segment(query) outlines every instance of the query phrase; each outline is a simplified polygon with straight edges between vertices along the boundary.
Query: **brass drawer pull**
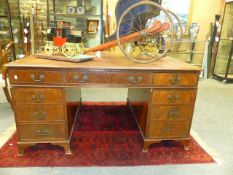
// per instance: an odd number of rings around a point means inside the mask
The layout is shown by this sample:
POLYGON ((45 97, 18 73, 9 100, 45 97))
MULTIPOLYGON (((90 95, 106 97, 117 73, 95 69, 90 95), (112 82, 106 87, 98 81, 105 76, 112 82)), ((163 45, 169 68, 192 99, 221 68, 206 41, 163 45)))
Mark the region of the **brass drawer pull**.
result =
POLYGON ((177 76, 173 77, 170 77, 169 80, 172 85, 178 85, 180 83, 181 79, 181 77, 177 76))
POLYGON ((43 126, 45 125, 39 125, 38 127, 37 134, 40 136, 49 136, 49 129, 46 129, 49 127, 47 125, 43 126))
POLYGON ((41 136, 49 136, 49 130, 42 130, 38 129, 37 132, 38 135, 41 136))
POLYGON ((168 111, 167 116, 168 117, 178 117, 179 113, 179 110, 177 109, 172 109, 168 111))
POLYGON ((76 76, 75 74, 74 79, 77 83, 83 83, 87 82, 89 78, 88 77, 87 75, 83 75, 82 80, 77 74, 76 76))
POLYGON ((34 118, 41 120, 46 118, 47 116, 47 112, 45 112, 35 111, 33 115, 34 118))
POLYGON ((162 128, 162 132, 165 133, 172 132, 173 131, 173 127, 171 126, 167 126, 162 128))
POLYGON ((137 84, 141 82, 142 81, 142 77, 140 76, 136 78, 134 76, 130 76, 129 78, 129 82, 133 84, 137 84))
POLYGON ((41 74, 40 75, 36 74, 35 76, 35 74, 31 74, 31 77, 32 81, 37 82, 43 82, 45 78, 45 75, 41 74))
POLYGON ((32 101, 37 102, 43 102, 45 100, 45 96, 43 95, 32 95, 32 101))
POLYGON ((176 102, 180 99, 180 95, 169 95, 168 98, 169 101, 172 102, 176 102))

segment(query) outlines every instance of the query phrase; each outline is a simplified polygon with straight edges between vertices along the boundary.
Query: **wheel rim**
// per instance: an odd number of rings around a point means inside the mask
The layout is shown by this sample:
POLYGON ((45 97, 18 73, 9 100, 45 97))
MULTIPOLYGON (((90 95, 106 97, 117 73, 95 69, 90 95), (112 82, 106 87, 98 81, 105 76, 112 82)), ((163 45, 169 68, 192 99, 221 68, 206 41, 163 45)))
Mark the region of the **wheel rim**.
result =
POLYGON ((133 5, 126 10, 122 15, 119 20, 119 22, 117 28, 117 35, 118 45, 120 49, 124 54, 126 57, 135 62, 140 63, 150 63, 155 61, 161 58, 168 52, 172 45, 174 35, 173 24, 172 20, 167 10, 162 7, 158 4, 150 1, 142 2, 140 2, 133 5), (170 27, 169 31, 170 33, 170 39, 166 41, 164 45, 165 49, 160 53, 155 53, 157 52, 156 47, 158 46, 151 46, 159 43, 154 43, 161 37, 160 41, 161 40, 162 40, 161 34, 157 34, 156 36, 141 36, 134 41, 135 44, 133 46, 133 42, 128 43, 128 45, 124 44, 120 41, 120 37, 125 36, 121 34, 124 33, 124 26, 128 25, 128 29, 129 28, 135 32, 141 32, 146 30, 144 29, 148 29, 148 26, 149 22, 150 19, 152 24, 152 20, 157 20, 159 15, 161 18, 163 14, 164 18, 162 22, 169 22, 170 27), (154 48, 154 54, 149 53, 147 48, 145 50, 146 45, 145 42, 149 42, 150 44, 148 47, 151 47, 152 52, 154 48), (142 14, 138 11, 144 7, 145 9, 144 13, 143 11, 143 16, 142 16, 138 14, 142 14), (137 56, 134 52, 134 54, 131 53, 135 51, 135 48, 140 52, 137 56), (134 16, 132 13, 137 12, 139 13, 134 16), (147 25, 143 26, 142 25, 142 21, 145 25, 145 20, 147 25), (151 10, 156 9, 156 12, 151 10), (134 21, 134 24, 132 24, 132 21, 134 21), (151 43, 153 40, 152 45, 151 43), (139 22, 138 20, 139 17, 139 22), (134 49, 133 51, 131 50, 134 49))
MULTIPOLYGON (((171 47, 171 51, 175 51, 178 50, 178 49, 181 44, 181 40, 182 42, 184 32, 183 29, 182 24, 179 18, 175 13, 170 10, 167 10, 171 17, 175 17, 174 18, 177 22, 178 24, 177 31, 179 27, 179 31, 180 31, 177 37, 173 37, 176 39, 173 39, 173 43, 171 47)), ((175 32, 175 26, 173 28, 174 30, 174 34, 175 32)), ((175 21, 173 19, 171 20, 175 21)), ((174 23, 173 21, 173 26, 174 24, 174 23)))

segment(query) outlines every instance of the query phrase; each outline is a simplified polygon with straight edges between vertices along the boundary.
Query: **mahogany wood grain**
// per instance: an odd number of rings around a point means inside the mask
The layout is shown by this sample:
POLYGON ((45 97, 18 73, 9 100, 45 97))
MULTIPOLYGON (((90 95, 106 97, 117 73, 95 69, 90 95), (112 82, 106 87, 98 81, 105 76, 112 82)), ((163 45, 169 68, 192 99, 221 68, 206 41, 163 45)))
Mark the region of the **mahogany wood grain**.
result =
POLYGON ((48 122, 65 121, 66 119, 64 105, 59 105, 55 104, 54 106, 53 104, 47 105, 42 105, 20 104, 16 104, 15 107, 15 114, 17 122, 48 122))
POLYGON ((37 58, 33 55, 11 63, 5 65, 8 70, 10 70, 9 68, 17 69, 21 68, 26 69, 38 69, 42 68, 44 70, 48 69, 57 70, 73 69, 74 70, 83 70, 87 71, 92 70, 98 70, 109 71, 114 70, 114 71, 118 70, 122 71, 123 70, 138 71, 142 70, 143 71, 164 72, 191 72, 198 73, 201 69, 198 67, 187 64, 177 59, 168 56, 150 64, 139 64, 132 61, 126 58, 123 54, 117 53, 105 52, 101 52, 98 57, 86 62, 74 63, 62 61, 57 61, 37 58))
POLYGON ((65 75, 65 82, 68 83, 83 84, 83 83, 102 84, 126 84, 147 85, 151 85, 152 83, 152 74, 145 73, 141 72, 66 72, 65 75))
POLYGON ((148 103, 146 102, 129 102, 129 104, 134 112, 140 129, 141 129, 141 131, 145 136, 147 126, 147 122, 148 108, 148 103))
POLYGON ((162 106, 154 105, 150 104, 149 106, 150 114, 150 120, 167 120, 171 121, 184 120, 191 120, 193 113, 193 107, 192 105, 180 106, 162 106))
POLYGON ((79 103, 70 107, 66 107, 66 98, 69 94, 65 87, 79 87, 77 92, 81 97, 80 88, 84 86, 93 87, 111 87, 115 88, 122 87, 128 87, 128 100, 135 114, 137 122, 142 134, 144 142, 143 150, 147 151, 150 144, 156 143, 165 140, 182 141, 186 149, 188 146, 189 135, 196 96, 198 80, 198 75, 200 72, 200 68, 192 66, 170 57, 165 57, 151 64, 139 64, 131 61, 121 54, 114 54, 107 52, 102 52, 100 56, 86 62, 74 63, 35 58, 33 55, 6 65, 6 71, 10 79, 13 105, 19 137, 18 145, 19 153, 23 155, 24 147, 39 143, 50 143, 59 145, 63 147, 67 154, 71 154, 70 145, 71 135, 77 116, 68 111, 76 111, 79 103), (33 116, 38 108, 38 117, 46 110, 47 118, 43 120, 34 120, 33 116))
POLYGON ((196 73, 155 73, 153 76, 153 84, 154 84, 158 86, 197 86, 197 84, 199 79, 199 75, 198 73, 194 74, 196 73))
POLYGON ((41 70, 29 69, 25 70, 25 69, 15 69, 13 70, 9 70, 9 75, 10 81, 12 84, 23 83, 58 83, 62 83, 62 75, 60 71, 51 71, 41 70))
POLYGON ((60 104, 64 103, 63 96, 63 90, 54 88, 13 88, 11 89, 13 100, 15 103, 32 104, 60 104))
POLYGON ((128 103, 130 106, 137 120, 136 120, 143 135, 145 135, 147 126, 148 113, 149 109, 148 107, 150 96, 150 89, 146 88, 129 88, 128 91, 128 103))
POLYGON ((189 136, 189 122, 179 121, 166 121, 156 120, 152 120, 149 125, 148 132, 148 138, 159 138, 163 139, 174 138, 178 137, 179 138, 184 138, 189 136))
POLYGON ((173 89, 175 90, 154 90, 152 94, 152 104, 161 105, 188 105, 193 104, 195 103, 196 95, 196 90, 179 90, 173 89))
MULTIPOLYGON (((25 155, 24 154, 25 148, 29 147, 34 146, 38 143, 46 143, 49 141, 45 141, 41 140, 43 141, 39 140, 41 141, 37 140, 32 140, 34 141, 19 141, 17 142, 18 154, 16 155, 21 156, 25 155)), ((63 141, 53 141, 52 143, 53 145, 57 145, 63 147, 65 151, 66 155, 71 155, 70 140, 67 140, 63 141)))
POLYGON ((44 124, 46 123, 42 123, 18 124, 17 126, 17 130, 19 137, 20 141, 39 140, 48 140, 46 141, 53 140, 65 140, 68 138, 68 134, 66 130, 66 123, 64 122, 58 123, 52 122, 54 123, 50 123, 44 124))

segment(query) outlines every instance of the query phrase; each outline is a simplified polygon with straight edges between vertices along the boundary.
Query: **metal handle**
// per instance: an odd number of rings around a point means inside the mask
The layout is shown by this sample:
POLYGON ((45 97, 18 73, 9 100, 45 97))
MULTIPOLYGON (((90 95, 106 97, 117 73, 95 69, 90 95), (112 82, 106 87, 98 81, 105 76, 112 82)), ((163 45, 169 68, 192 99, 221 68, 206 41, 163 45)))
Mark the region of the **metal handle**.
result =
POLYGON ((43 102, 45 100, 45 96, 43 95, 32 95, 32 101, 39 102, 43 102))
POLYGON ((75 74, 74 79, 77 83, 83 83, 87 82, 88 78, 88 76, 87 75, 83 75, 82 80, 77 74, 76 76, 75 74))
POLYGON ((39 119, 45 119, 47 116, 47 112, 45 112, 35 111, 33 115, 34 118, 39 119))
POLYGON ((181 77, 177 76, 173 77, 170 77, 169 80, 172 85, 176 85, 180 83, 181 79, 181 77))
POLYGON ((45 129, 45 130, 38 129, 37 132, 38 135, 41 136, 49 136, 49 130, 45 129))
POLYGON ((177 109, 172 109, 168 111, 167 116, 168 117, 177 117, 179 114, 179 110, 177 109))
POLYGON ((169 101, 172 102, 176 102, 180 99, 180 95, 169 95, 168 98, 169 101))
POLYGON ((142 81, 142 77, 140 76, 136 78, 134 76, 130 76, 129 79, 130 83, 135 84, 137 84, 141 82, 142 81))
POLYGON ((41 74, 40 75, 36 74, 35 76, 35 74, 31 74, 31 79, 35 82, 43 82, 45 78, 45 75, 41 74))
POLYGON ((172 132, 173 131, 173 127, 171 126, 167 126, 162 128, 162 132, 165 133, 172 132))

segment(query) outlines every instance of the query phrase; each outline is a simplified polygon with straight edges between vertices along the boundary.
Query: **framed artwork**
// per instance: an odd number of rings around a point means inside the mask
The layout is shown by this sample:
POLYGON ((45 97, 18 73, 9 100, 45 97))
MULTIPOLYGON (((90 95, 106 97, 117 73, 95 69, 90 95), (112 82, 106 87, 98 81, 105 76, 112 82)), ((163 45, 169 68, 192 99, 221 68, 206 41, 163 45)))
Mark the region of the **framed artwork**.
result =
POLYGON ((87 32, 90 33, 97 33, 98 31, 99 24, 99 20, 97 19, 87 19, 87 32))
POLYGON ((67 14, 72 14, 76 13, 76 7, 72 6, 67 6, 66 10, 67 14))

